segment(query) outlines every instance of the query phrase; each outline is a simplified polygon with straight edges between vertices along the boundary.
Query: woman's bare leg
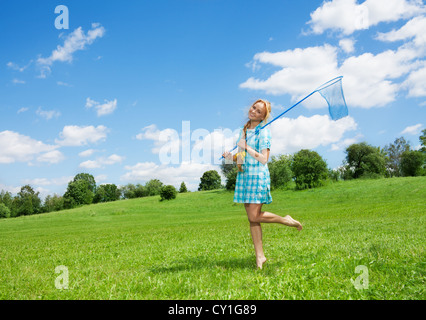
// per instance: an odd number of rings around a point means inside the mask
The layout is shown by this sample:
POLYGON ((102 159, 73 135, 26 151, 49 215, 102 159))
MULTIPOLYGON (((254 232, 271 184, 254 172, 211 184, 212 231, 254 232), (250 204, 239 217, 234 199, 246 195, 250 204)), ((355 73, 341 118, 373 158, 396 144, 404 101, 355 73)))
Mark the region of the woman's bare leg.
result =
POLYGON ((250 222, 250 231, 251 233, 254 246, 256 255, 256 264, 258 268, 262 269, 263 264, 265 263, 267 259, 266 258, 263 251, 262 235, 262 231, 260 223, 254 223, 250 222))
POLYGON ((295 227, 298 231, 302 230, 302 226, 299 221, 295 220, 291 216, 287 215, 284 218, 271 212, 261 211, 262 204, 245 204, 246 209, 248 216, 249 222, 268 223, 279 223, 291 227, 295 227))
POLYGON ((253 242, 256 256, 256 263, 258 268, 262 269, 262 267, 266 260, 263 250, 262 235, 262 231, 260 223, 256 221, 252 220, 251 222, 250 217, 258 215, 254 212, 261 209, 256 207, 257 206, 253 206, 250 204, 245 204, 245 207, 247 214, 249 218, 250 226, 250 230, 252 237, 253 242))
POLYGON ((302 226, 299 221, 293 219, 291 216, 287 215, 283 217, 277 215, 266 211, 261 211, 262 204, 246 203, 245 207, 250 224, 250 229, 255 250, 256 254, 256 262, 258 267, 262 268, 263 263, 268 259, 264 256, 262 240, 262 234, 261 223, 279 223, 291 227, 295 227, 298 231, 302 230, 302 226))
POLYGON ((302 226, 299 221, 295 220, 291 216, 287 215, 284 217, 279 216, 275 214, 268 212, 265 211, 260 213, 260 222, 265 223, 278 223, 291 227, 295 227, 299 231, 301 231, 303 227, 302 226))

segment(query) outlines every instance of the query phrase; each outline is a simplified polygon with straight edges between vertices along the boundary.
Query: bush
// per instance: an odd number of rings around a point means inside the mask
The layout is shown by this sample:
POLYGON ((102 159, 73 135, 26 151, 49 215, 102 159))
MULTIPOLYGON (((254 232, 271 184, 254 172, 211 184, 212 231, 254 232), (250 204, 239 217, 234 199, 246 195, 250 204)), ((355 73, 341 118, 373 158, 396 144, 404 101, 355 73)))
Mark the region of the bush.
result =
POLYGON ((423 174, 422 166, 424 163, 425 155, 420 151, 413 151, 409 150, 402 153, 401 158, 400 168, 401 170, 402 176, 418 176, 423 174))
POLYGON ((226 183, 225 188, 228 190, 233 190, 235 189, 237 174, 238 174, 238 170, 236 165, 232 170, 227 173, 226 178, 226 183))
POLYGON ((93 203, 106 202, 119 200, 120 196, 121 196, 121 192, 117 187, 115 184, 103 184, 105 185, 100 185, 97 189, 93 199, 93 203))
POLYGON ((272 156, 271 160, 268 164, 268 168, 270 172, 271 184, 271 188, 274 189, 279 188, 283 188, 287 187, 292 180, 292 176, 291 165, 292 157, 289 155, 279 155, 278 157, 272 156))
POLYGON ((180 186, 179 193, 184 193, 188 192, 187 188, 184 182, 182 182, 180 186))
POLYGON ((165 185, 167 186, 163 186, 160 191, 160 201, 166 200, 170 200, 175 199, 177 195, 177 191, 175 187, 171 185, 165 185))
POLYGON ((48 195, 45 199, 43 207, 43 211, 46 212, 59 211, 63 209, 64 209, 64 201, 63 197, 55 194, 52 196, 48 195))
POLYGON ((33 188, 28 185, 22 186, 20 191, 14 199, 14 204, 16 211, 17 216, 24 215, 28 215, 37 214, 41 212, 41 200, 39 197, 39 192, 35 192, 33 188))
POLYGON ((156 179, 152 179, 146 183, 144 188, 146 191, 146 195, 149 196, 154 196, 160 194, 161 188, 163 187, 163 183, 160 180, 156 179))
POLYGON ((351 179, 352 178, 356 179, 362 176, 367 177, 371 176, 372 177, 384 176, 386 171, 386 162, 384 153, 378 148, 371 146, 364 142, 356 144, 353 144, 346 148, 346 164, 346 173, 343 178, 347 179, 349 174, 351 179))
POLYGON ((321 185, 323 180, 327 180, 328 171, 326 162, 322 158, 317 152, 304 149, 305 150, 301 150, 294 155, 292 164, 291 165, 291 169, 294 175, 296 185, 296 189, 300 190, 309 188, 313 188, 321 185))
POLYGON ((0 218, 9 218, 10 216, 11 211, 10 210, 5 204, 1 203, 0 204, 0 218))
POLYGON ((206 171, 200 179, 201 181, 199 185, 198 191, 212 190, 221 188, 221 178, 220 176, 216 170, 209 170, 211 171, 206 171))
POLYGON ((93 201, 94 194, 91 189, 91 186, 88 181, 81 179, 75 181, 69 182, 67 189, 63 197, 64 201, 64 208, 68 209, 73 208, 77 206, 87 204, 91 204, 93 201))

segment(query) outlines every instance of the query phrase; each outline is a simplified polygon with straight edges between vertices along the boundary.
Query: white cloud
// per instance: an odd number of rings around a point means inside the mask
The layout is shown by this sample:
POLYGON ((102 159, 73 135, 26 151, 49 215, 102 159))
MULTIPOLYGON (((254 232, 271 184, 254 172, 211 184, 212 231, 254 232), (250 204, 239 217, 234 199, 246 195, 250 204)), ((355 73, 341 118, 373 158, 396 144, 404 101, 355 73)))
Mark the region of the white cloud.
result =
MULTIPOLYGON (((32 160, 36 156, 43 153, 45 155, 55 150, 58 146, 50 145, 46 144, 40 141, 35 140, 27 136, 15 132, 7 130, 0 132, 0 163, 28 162, 32 160)), ((41 155, 42 159, 47 159, 42 157, 41 155)))
POLYGON ((83 126, 69 125, 64 127, 62 132, 60 134, 60 139, 55 139, 56 143, 62 146, 81 146, 86 145, 90 143, 94 143, 105 140, 108 132, 108 128, 102 125, 96 127, 92 126, 83 126))
POLYGON ((3 191, 12 193, 12 195, 16 195, 19 191, 20 193, 21 187, 12 187, 14 186, 5 185, 0 183, 0 191, 3 190, 3 191))
POLYGON ((402 87, 408 90, 408 96, 411 97, 426 97, 426 62, 423 62, 423 67, 411 72, 404 82, 403 81, 402 87))
POLYGON ((106 176, 108 175, 102 174, 95 176, 95 180, 97 183, 98 185, 101 181, 102 182, 106 181, 108 177, 106 176))
POLYGON ((351 34, 357 30, 367 29, 382 22, 388 22, 397 21, 401 19, 407 19, 425 12, 425 7, 421 0, 367 0, 361 3, 355 0, 333 0, 323 2, 322 6, 316 9, 311 15, 311 19, 308 23, 311 27, 311 31, 316 34, 321 34, 328 29, 339 31, 345 35, 351 34))
POLYGON ((339 42, 339 46, 341 47, 343 51, 347 53, 351 53, 355 50, 354 46, 355 42, 353 39, 345 38, 346 39, 341 39, 339 42))
MULTIPOLYGON (((343 88, 345 97, 349 107, 358 107, 367 108, 383 106, 395 100, 397 94, 402 88, 406 88, 411 96, 423 96, 426 90, 426 81, 424 75, 426 69, 418 69, 421 63, 418 59, 419 50, 408 46, 402 46, 395 50, 388 50, 375 54, 367 52, 357 56, 351 56, 342 61, 339 67, 336 47, 326 44, 319 47, 298 48, 281 52, 272 53, 264 52, 256 54, 253 59, 257 63, 271 64, 282 68, 274 73, 265 80, 250 78, 240 85, 240 87, 255 90, 261 90, 274 95, 290 94, 293 102, 298 101, 321 84, 337 75, 343 75, 343 88), (409 75, 405 84, 399 83, 400 77, 409 75)), ((325 102, 319 95, 315 95, 305 101, 304 105, 309 108, 320 107, 327 107, 325 102)))
POLYGON ((416 135, 419 134, 423 126, 424 125, 420 123, 415 125, 406 127, 401 133, 402 134, 416 135))
POLYGON ((426 28, 426 16, 418 16, 410 20, 403 26, 400 29, 382 33, 378 33, 376 39, 383 41, 392 42, 404 40, 412 40, 414 45, 418 47, 426 46, 426 35, 424 31, 426 28))
POLYGON ((358 143, 364 136, 361 134, 359 134, 354 137, 345 139, 337 143, 331 145, 331 151, 335 151, 344 149, 349 146, 353 144, 358 143))
POLYGON ((78 154, 81 157, 88 157, 90 156, 98 150, 93 149, 89 149, 84 151, 83 151, 78 154))
POLYGON ((22 67, 21 67, 15 63, 11 62, 9 62, 7 63, 7 67, 8 67, 14 70, 21 72, 25 71, 33 61, 34 60, 30 60, 30 62, 26 65, 22 67))
POLYGON ((48 120, 52 119, 53 117, 57 118, 62 114, 58 111, 54 110, 43 110, 42 107, 39 107, 36 112, 36 114, 45 119, 48 120))
POLYGON ((154 143, 154 147, 151 151, 155 154, 159 154, 164 147, 170 146, 172 150, 179 150, 181 143, 179 136, 176 130, 169 128, 163 130, 159 130, 155 124, 153 124, 143 128, 141 133, 136 135, 136 139, 141 140, 152 140, 154 143))
POLYGON ((21 113, 25 112, 29 110, 29 108, 25 107, 20 108, 17 112, 18 114, 21 113))
POLYGON ((57 61, 62 62, 67 62, 69 63, 73 61, 73 55, 76 51, 83 50, 87 47, 85 46, 92 44, 95 39, 103 37, 105 30, 101 25, 97 23, 92 23, 92 29, 85 34, 81 27, 79 27, 66 37, 62 46, 58 45, 56 49, 52 51, 51 55, 46 58, 40 57, 37 59, 37 63, 41 68, 41 73, 40 77, 45 78, 48 73, 50 73, 52 64, 57 61))
POLYGON ((407 75, 417 65, 413 61, 415 54, 410 50, 401 48, 396 51, 388 50, 375 55, 371 53, 365 53, 361 55, 350 57, 344 61, 340 68, 341 75, 344 75, 344 81, 345 95, 351 106, 357 106, 365 108, 378 107, 383 106, 395 100, 397 94, 401 87, 395 80, 402 76, 407 75))
POLYGON ((80 163, 79 167, 88 169, 101 168, 105 167, 107 165, 112 165, 117 163, 121 163, 124 159, 124 157, 114 154, 113 154, 108 157, 100 157, 95 160, 88 160, 84 162, 80 163))
POLYGON ((23 84, 27 83, 23 80, 20 80, 15 78, 15 79, 12 80, 12 83, 15 84, 23 84))
POLYGON ((104 102, 106 103, 102 104, 89 98, 87 98, 86 101, 86 108, 90 108, 94 107, 96 109, 98 117, 99 116, 101 116, 110 114, 116 109, 117 105, 117 99, 115 99, 111 101, 105 100, 104 102))
POLYGON ((314 149, 320 146, 326 146, 338 143, 343 137, 346 132, 356 130, 357 125, 354 119, 349 116, 336 121, 331 120, 328 116, 315 115, 311 117, 300 116, 296 119, 284 118, 280 118, 270 125, 272 137, 271 147, 271 155, 284 154, 290 154, 298 151, 302 149, 314 149))
POLYGON ((21 183, 26 184, 38 186, 52 186, 50 185, 59 186, 66 185, 74 178, 71 176, 63 176, 65 177, 55 178, 42 178, 26 179, 21 183))
POLYGON ((291 94, 293 101, 298 100, 309 93, 308 90, 313 90, 321 84, 329 80, 329 75, 337 75, 338 68, 337 61, 337 48, 327 44, 317 47, 310 47, 303 49, 298 48, 281 52, 273 53, 267 52, 257 53, 253 59, 256 63, 270 64, 283 68, 274 73, 266 80, 261 80, 251 77, 239 86, 243 88, 258 90, 262 90, 267 93, 276 95, 285 94, 291 94))
POLYGON ((36 158, 40 162, 45 162, 49 163, 54 164, 58 163, 65 159, 64 155, 58 150, 54 150, 43 154, 36 158))
POLYGON ((57 85, 62 86, 68 87, 72 87, 73 86, 69 84, 61 81, 57 81, 57 85))

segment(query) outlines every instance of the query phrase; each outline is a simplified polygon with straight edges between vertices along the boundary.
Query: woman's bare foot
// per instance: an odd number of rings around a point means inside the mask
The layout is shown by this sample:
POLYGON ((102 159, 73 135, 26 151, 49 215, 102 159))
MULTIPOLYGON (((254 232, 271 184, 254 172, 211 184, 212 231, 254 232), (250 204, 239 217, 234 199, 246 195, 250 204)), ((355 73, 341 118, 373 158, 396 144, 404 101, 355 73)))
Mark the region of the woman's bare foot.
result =
POLYGON ((299 221, 296 220, 291 217, 292 216, 287 215, 283 218, 286 219, 287 223, 286 225, 293 227, 296 227, 298 231, 301 231, 303 227, 302 226, 299 221))
POLYGON ((263 264, 265 263, 267 259, 265 258, 267 257, 262 256, 264 257, 256 258, 256 263, 258 268, 261 269, 262 269, 263 264))

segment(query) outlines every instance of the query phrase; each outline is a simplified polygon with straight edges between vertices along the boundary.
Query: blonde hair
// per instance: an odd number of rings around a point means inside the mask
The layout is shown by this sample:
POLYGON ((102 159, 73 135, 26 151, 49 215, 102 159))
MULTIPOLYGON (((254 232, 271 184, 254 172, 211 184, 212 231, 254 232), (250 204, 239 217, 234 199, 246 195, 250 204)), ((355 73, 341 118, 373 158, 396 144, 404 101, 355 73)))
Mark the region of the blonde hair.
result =
MULTIPOLYGON (((261 123, 262 123, 266 124, 270 116, 271 110, 271 105, 269 101, 263 99, 259 99, 253 103, 250 108, 251 108, 256 104, 259 102, 261 102, 264 104, 266 113, 264 118, 261 123)), ((243 129, 244 135, 245 136, 246 136, 247 130, 251 123, 251 120, 248 120, 243 129)))
MULTIPOLYGON (((266 124, 271 113, 271 105, 269 101, 262 99, 258 99, 251 105, 250 109, 256 104, 260 102, 264 103, 265 109, 265 116, 261 123, 266 124)), ((244 154, 237 154, 237 158, 236 156, 238 169, 238 171, 243 172, 242 165, 242 164, 238 162, 242 162, 244 157, 245 157, 245 151, 244 154), (240 157, 240 161, 238 161, 239 159, 240 157)), ((244 136, 245 138, 247 135, 247 130, 248 128, 251 124, 251 120, 247 120, 249 121, 245 124, 243 128, 244 136)))

